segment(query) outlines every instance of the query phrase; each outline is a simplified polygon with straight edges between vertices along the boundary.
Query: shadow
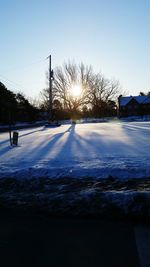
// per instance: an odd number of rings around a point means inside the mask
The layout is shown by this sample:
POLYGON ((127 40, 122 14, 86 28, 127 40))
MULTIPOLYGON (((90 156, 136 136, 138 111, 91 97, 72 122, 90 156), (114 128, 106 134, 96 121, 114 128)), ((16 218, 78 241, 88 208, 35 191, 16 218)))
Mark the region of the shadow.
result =
MULTIPOLYGON (((131 145, 133 150, 138 153, 139 152, 141 151, 141 147, 144 155, 146 150, 147 151, 149 145, 149 149, 150 147, 150 143, 148 141, 150 134, 150 128, 145 128, 139 125, 135 125, 131 124, 132 125, 127 124, 123 124, 122 127, 122 128, 125 133, 125 134, 129 136, 131 145)), ((142 156, 142 151, 141 153, 141 158, 142 156)))
POLYGON ((44 141, 44 142, 40 144, 40 147, 37 147, 32 150, 32 151, 30 150, 27 155, 25 156, 30 157, 31 153, 32 155, 32 159, 33 157, 35 161, 40 160, 40 158, 43 160, 49 152, 52 152, 55 145, 57 144, 59 148, 59 144, 58 144, 60 139, 68 132, 70 133, 70 132, 74 131, 75 127, 74 126, 70 126, 66 131, 59 133, 57 133, 49 137, 49 139, 44 141))
POLYGON ((144 123, 144 126, 136 123, 132 124, 123 124, 123 127, 133 131, 141 131, 145 132, 150 131, 150 124, 146 125, 144 123))
POLYGON ((11 216, 2 216, 4 217, 0 222, 1 249, 0 256, 0 266, 6 267, 7 266, 37 267, 51 266, 56 267, 60 266, 65 267, 75 266, 82 267, 105 267, 119 266, 124 267, 132 267, 139 266, 137 250, 135 240, 134 228, 132 223, 122 222, 111 222, 111 220, 106 221, 98 219, 81 219, 76 217, 72 218, 64 216, 66 218, 56 217, 52 218, 49 216, 40 216, 40 211, 36 216, 31 215, 16 216, 10 212, 11 216))
POLYGON ((74 133, 75 129, 75 126, 77 125, 73 124, 64 132, 72 132, 73 131, 74 133))
POLYGON ((86 143, 86 145, 83 145, 82 139, 81 139, 76 130, 76 126, 77 125, 73 124, 67 129, 68 130, 64 133, 68 133, 67 139, 65 141, 63 145, 59 151, 56 156, 56 159, 61 160, 66 159, 64 160, 68 159, 68 163, 70 159, 77 160, 75 159, 79 156, 76 156, 76 151, 78 155, 80 154, 79 158, 80 157, 82 157, 85 155, 89 155, 88 147, 86 143))
MULTIPOLYGON (((42 160, 43 162, 46 158, 48 153, 49 155, 48 161, 55 160, 59 160, 58 158, 67 155, 65 156, 69 156, 70 150, 72 143, 73 136, 75 133, 75 125, 71 125, 66 131, 59 133, 54 134, 50 136, 49 137, 49 138, 43 141, 40 145, 35 147, 31 150, 26 150, 28 151, 25 156, 26 157, 29 159, 29 158, 34 161, 34 164, 37 163, 42 160), (66 137, 63 139, 64 135, 66 137)), ((20 158, 21 161, 24 157, 21 153, 20 158)))
POLYGON ((2 145, 10 141, 9 140, 8 138, 7 140, 0 142, 0 145, 2 145))
MULTIPOLYGON (((33 158, 36 154, 38 156, 33 159, 37 158, 46 156, 50 149, 51 151, 53 147, 66 132, 71 131, 72 126, 64 132, 54 134, 51 138, 51 140, 45 140, 42 144, 41 142, 40 147, 37 147, 32 150, 28 150, 30 151, 27 153, 26 152, 26 156, 30 156, 31 153, 33 158)), ((43 128, 39 130, 35 130, 31 132, 26 133, 21 135, 19 135, 19 138, 33 134, 37 132, 43 131, 46 130, 49 132, 49 131, 50 130, 45 127, 43 127, 43 128)), ((10 148, 12 147, 8 146, 0 150, 1 154, 2 155, 6 153, 10 150, 10 148)), ((25 156, 20 155, 20 159, 25 156)), ((9 139, 3 142, 4 143, 9 141, 9 140, 9 139)))
MULTIPOLYGON (((103 132, 96 131, 92 130, 86 137, 86 133, 85 131, 85 135, 81 134, 76 131, 74 126, 69 128, 68 131, 70 134, 64 145, 61 149, 58 156, 56 157, 63 157, 64 154, 68 155, 71 157, 75 158, 75 155, 77 151, 77 156, 78 158, 89 159, 99 158, 100 159, 104 157, 108 157, 110 158, 115 156, 113 155, 124 157, 129 155, 136 156, 137 153, 145 153, 141 151, 141 146, 142 148, 145 143, 145 138, 147 138, 143 132, 143 134, 139 132, 139 135, 137 140, 134 135, 131 135, 129 131, 124 129, 123 125, 122 124, 118 132, 117 128, 117 132, 121 134, 116 139, 116 135, 108 132, 108 133, 104 135, 103 132), (140 140, 139 141, 140 147, 138 147, 137 143, 138 138, 140 140)), ((115 129, 114 128, 114 133, 115 133, 115 129)))
POLYGON ((30 135, 34 133, 39 132, 46 130, 47 130, 44 126, 43 128, 39 130, 35 130, 31 132, 26 133, 21 135, 18 136, 21 137, 22 137, 30 135))
MULTIPOLYGON (((47 130, 44 126, 42 129, 38 130, 31 131, 27 133, 23 134, 19 134, 19 138, 30 135, 34 133, 43 131, 47 130)), ((9 139, 6 140, 1 142, 0 140, 0 145, 4 144, 10 141, 9 140, 9 139)), ((21 131, 19 133, 22 131, 26 131, 24 130, 29 131, 29 129, 23 129, 21 130, 16 130, 17 131, 21 131)), ((15 130, 13 130, 12 132, 13 133, 15 130)), ((8 133, 9 135, 9 132, 8 133)))
POLYGON ((8 146, 1 149, 0 148, 0 152, 1 156, 6 153, 11 149, 11 146, 10 145, 8 146))
MULTIPOLYGON (((46 163, 50 164, 53 169, 53 162, 57 162, 56 167, 62 166, 66 164, 71 164, 73 165, 79 162, 86 161, 91 162, 91 164, 94 164, 94 160, 100 160, 106 158, 112 160, 117 157, 119 161, 121 157, 135 156, 137 152, 139 156, 145 153, 142 146, 146 145, 145 140, 147 140, 147 136, 138 131, 136 135, 131 131, 130 131, 123 125, 118 125, 112 129, 113 128, 100 127, 96 128, 86 128, 85 126, 81 129, 79 125, 72 124, 67 126, 68 127, 61 128, 60 132, 52 132, 48 130, 49 135, 45 138, 44 134, 41 139, 36 140, 36 136, 30 148, 27 141, 24 145, 24 154, 22 149, 17 151, 16 158, 18 158, 20 162, 25 159, 33 166, 41 162, 42 164, 46 163), (139 140, 140 147, 138 147, 137 142, 137 137, 139 140), (118 137, 115 135, 118 134, 118 137), (112 132, 110 132, 110 128, 112 132)), ((20 137, 42 131, 44 128, 24 134, 20 137)), ((3 148, 1 155, 6 153, 9 151, 7 146, 7 148, 3 148)))

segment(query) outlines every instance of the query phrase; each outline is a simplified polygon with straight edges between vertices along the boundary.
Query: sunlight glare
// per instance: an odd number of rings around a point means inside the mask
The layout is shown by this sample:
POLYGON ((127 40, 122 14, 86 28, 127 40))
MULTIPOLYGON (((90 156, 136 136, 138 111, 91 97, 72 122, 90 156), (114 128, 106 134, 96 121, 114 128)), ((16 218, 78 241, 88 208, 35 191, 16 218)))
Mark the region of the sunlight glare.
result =
POLYGON ((80 85, 73 85, 71 88, 71 94, 73 97, 77 97, 81 95, 82 90, 80 85))

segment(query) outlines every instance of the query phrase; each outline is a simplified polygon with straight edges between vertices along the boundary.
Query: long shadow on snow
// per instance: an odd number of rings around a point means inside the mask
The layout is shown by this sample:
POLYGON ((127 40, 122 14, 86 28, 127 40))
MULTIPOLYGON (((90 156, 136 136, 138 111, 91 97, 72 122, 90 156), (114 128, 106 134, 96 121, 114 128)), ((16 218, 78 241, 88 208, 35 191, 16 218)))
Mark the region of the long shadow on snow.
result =
MULTIPOLYGON (((132 145, 131 146, 133 150, 134 148, 134 152, 138 153, 141 152, 141 147, 143 150, 145 155, 145 152, 144 147, 145 147, 147 151, 147 149, 150 144, 148 141, 148 139, 150 135, 150 129, 144 129, 140 127, 135 127, 132 125, 124 124, 126 125, 122 125, 122 127, 125 133, 130 137, 130 141, 132 145)), ((142 154, 141 155, 142 157, 142 154)))
MULTIPOLYGON (((26 133, 21 135, 19 133, 19 139, 22 137, 32 134, 38 132, 46 130, 46 129, 44 126, 43 128, 39 130, 35 130, 31 132, 26 133)), ((0 145, 4 144, 8 142, 9 144, 10 140, 8 138, 7 140, 0 142, 0 145)), ((29 132, 29 129, 25 129, 28 130, 29 132)))
MULTIPOLYGON (((85 160, 85 154, 87 159, 92 159, 96 158, 101 159, 105 156, 111 158, 116 150, 116 146, 119 147, 119 156, 121 153, 123 157, 126 153, 130 154, 135 148, 137 153, 139 150, 136 144, 135 135, 133 134, 129 134, 129 130, 126 126, 122 126, 124 131, 129 139, 129 143, 125 140, 115 140, 108 137, 95 132, 91 132, 90 137, 88 134, 88 138, 84 137, 77 133, 75 125, 71 125, 65 132, 59 133, 51 136, 49 140, 44 141, 40 146, 33 149, 26 153, 26 158, 33 160, 34 164, 41 160, 43 161, 47 154, 52 153, 57 147, 58 151, 54 157, 48 158, 49 161, 54 160, 62 161, 67 159, 69 163, 72 157, 74 163, 75 159, 80 160, 85 160), (59 143, 60 139, 65 134, 67 134, 64 144, 59 143)), ((8 148, 4 148, 3 154, 6 153, 8 148)), ((31 134, 34 132, 42 131, 40 130, 25 134, 26 135, 31 134)), ((21 155, 20 160, 25 156, 21 155)), ((138 134, 140 139, 141 134, 138 134)))
POLYGON ((110 139, 98 133, 92 132, 90 138, 87 139, 86 136, 84 137, 79 134, 75 130, 75 126, 73 126, 68 130, 70 133, 67 140, 61 148, 59 152, 56 157, 56 158, 61 159, 66 159, 71 160, 72 157, 73 161, 77 160, 75 159, 83 161, 82 160, 82 158, 85 162, 85 160, 98 159, 103 159, 104 156, 108 158, 113 158, 114 152, 117 152, 116 147, 116 146, 120 148, 119 151, 120 149, 119 155, 122 154, 122 156, 127 153, 131 153, 133 149, 132 144, 128 143, 124 140, 120 140, 114 141, 114 139, 110 139))
MULTIPOLYGON (((58 133, 53 136, 51 136, 49 140, 43 142, 43 144, 42 144, 38 147, 35 148, 37 149, 30 150, 26 155, 27 158, 29 158, 31 154, 32 156, 31 160, 36 161, 34 162, 39 163, 37 162, 41 160, 43 161, 47 154, 53 151, 54 148, 55 150, 55 146, 58 145, 59 139, 60 141, 61 137, 63 137, 64 134, 68 132, 70 133, 72 130, 73 126, 70 126, 67 130, 61 133, 58 133)), ((53 159, 48 159, 51 160, 53 159)), ((55 157, 54 158, 55 160, 55 157)))
POLYGON ((77 126, 73 125, 65 132, 69 132, 69 133, 68 137, 66 141, 57 155, 56 158, 65 159, 67 158, 69 163, 69 161, 72 157, 74 161, 76 158, 76 153, 77 151, 78 155, 80 154, 81 159, 83 154, 83 157, 85 157, 85 155, 89 154, 89 151, 87 146, 83 144, 81 140, 80 135, 78 135, 75 129, 76 127, 77 126))
POLYGON ((60 149, 54 159, 57 160, 64 159, 68 158, 68 162, 72 157, 74 161, 76 158, 76 151, 78 155, 76 159, 82 159, 82 154, 85 161, 85 156, 86 154, 88 159, 92 159, 96 157, 101 158, 107 154, 110 156, 116 151, 116 146, 120 148, 120 152, 123 156, 125 152, 131 153, 132 149, 133 151, 132 145, 123 140, 120 140, 114 141, 114 139, 111 140, 104 136, 100 134, 95 133, 91 132, 91 138, 87 139, 84 137, 78 134, 75 130, 76 125, 72 125, 68 130, 62 133, 56 134, 52 139, 52 140, 46 142, 46 143, 42 148, 38 149, 36 153, 42 157, 46 156, 46 153, 47 155, 51 149, 51 152, 56 144, 57 146, 59 140, 64 134, 68 132, 69 134, 66 141, 60 149))

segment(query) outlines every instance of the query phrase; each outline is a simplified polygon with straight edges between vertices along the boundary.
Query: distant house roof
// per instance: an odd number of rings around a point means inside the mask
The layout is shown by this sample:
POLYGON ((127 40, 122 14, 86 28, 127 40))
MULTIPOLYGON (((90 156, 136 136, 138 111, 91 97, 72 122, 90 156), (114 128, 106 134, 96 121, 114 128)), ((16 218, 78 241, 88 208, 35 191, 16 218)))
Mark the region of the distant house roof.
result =
POLYGON ((120 106, 126 106, 132 98, 132 96, 129 96, 125 97, 120 97, 120 106))
POLYGON ((120 97, 120 106, 125 106, 133 99, 134 99, 140 104, 150 104, 150 96, 128 96, 126 97, 120 97))
POLYGON ((149 96, 142 102, 145 104, 150 104, 150 96, 149 96))

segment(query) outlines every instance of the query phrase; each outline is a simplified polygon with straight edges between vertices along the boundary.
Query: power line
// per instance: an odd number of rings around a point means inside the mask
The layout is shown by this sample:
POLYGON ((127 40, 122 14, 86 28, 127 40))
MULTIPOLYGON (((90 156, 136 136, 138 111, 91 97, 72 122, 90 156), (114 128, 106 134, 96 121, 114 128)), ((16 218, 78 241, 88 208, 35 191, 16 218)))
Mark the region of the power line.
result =
MULTIPOLYGON (((10 80, 2 75, 0 73, 0 78, 1 78, 6 82, 10 84, 14 85, 18 87, 19 85, 19 87, 23 87, 22 85, 15 82, 11 80, 10 80)), ((24 88, 24 89, 25 89, 26 88, 24 88)))
MULTIPOLYGON (((4 82, 5 83, 9 84, 9 86, 13 86, 14 87, 15 85, 15 90, 17 89, 21 90, 19 89, 25 90, 29 90, 21 84, 19 83, 17 83, 11 80, 4 76, 5 75, 0 74, 0 77, 4 82)), ((22 69, 28 68, 32 66, 40 63, 45 61, 46 63, 46 59, 45 58, 40 60, 39 60, 31 63, 27 65, 23 65, 25 66, 19 68, 19 69, 23 70, 22 69)), ((16 68, 6 71, 7 72, 17 70, 18 68, 16 68)), ((40 83, 39 81, 36 82, 40 83)))
MULTIPOLYGON (((0 73, 0 78, 2 81, 2 82, 7 84, 12 87, 12 86, 15 87, 14 90, 17 89, 15 90, 20 90, 20 89, 28 91, 27 90, 29 89, 29 85, 30 87, 34 85, 33 84, 35 84, 35 80, 33 83, 31 82, 30 81, 28 85, 26 83, 26 87, 23 87, 25 86, 19 83, 13 82, 15 81, 10 80, 2 75, 0 73), (26 88, 28 87, 28 89, 26 88)), ((42 81, 36 81, 36 84, 41 84, 39 83, 43 84, 42 81)))
POLYGON ((36 65, 40 63, 45 61, 45 59, 42 59, 28 64, 26 65, 20 66, 6 70, 2 71, 4 72, 8 72, 15 71, 22 69, 21 70, 32 67, 34 65, 36 65))

